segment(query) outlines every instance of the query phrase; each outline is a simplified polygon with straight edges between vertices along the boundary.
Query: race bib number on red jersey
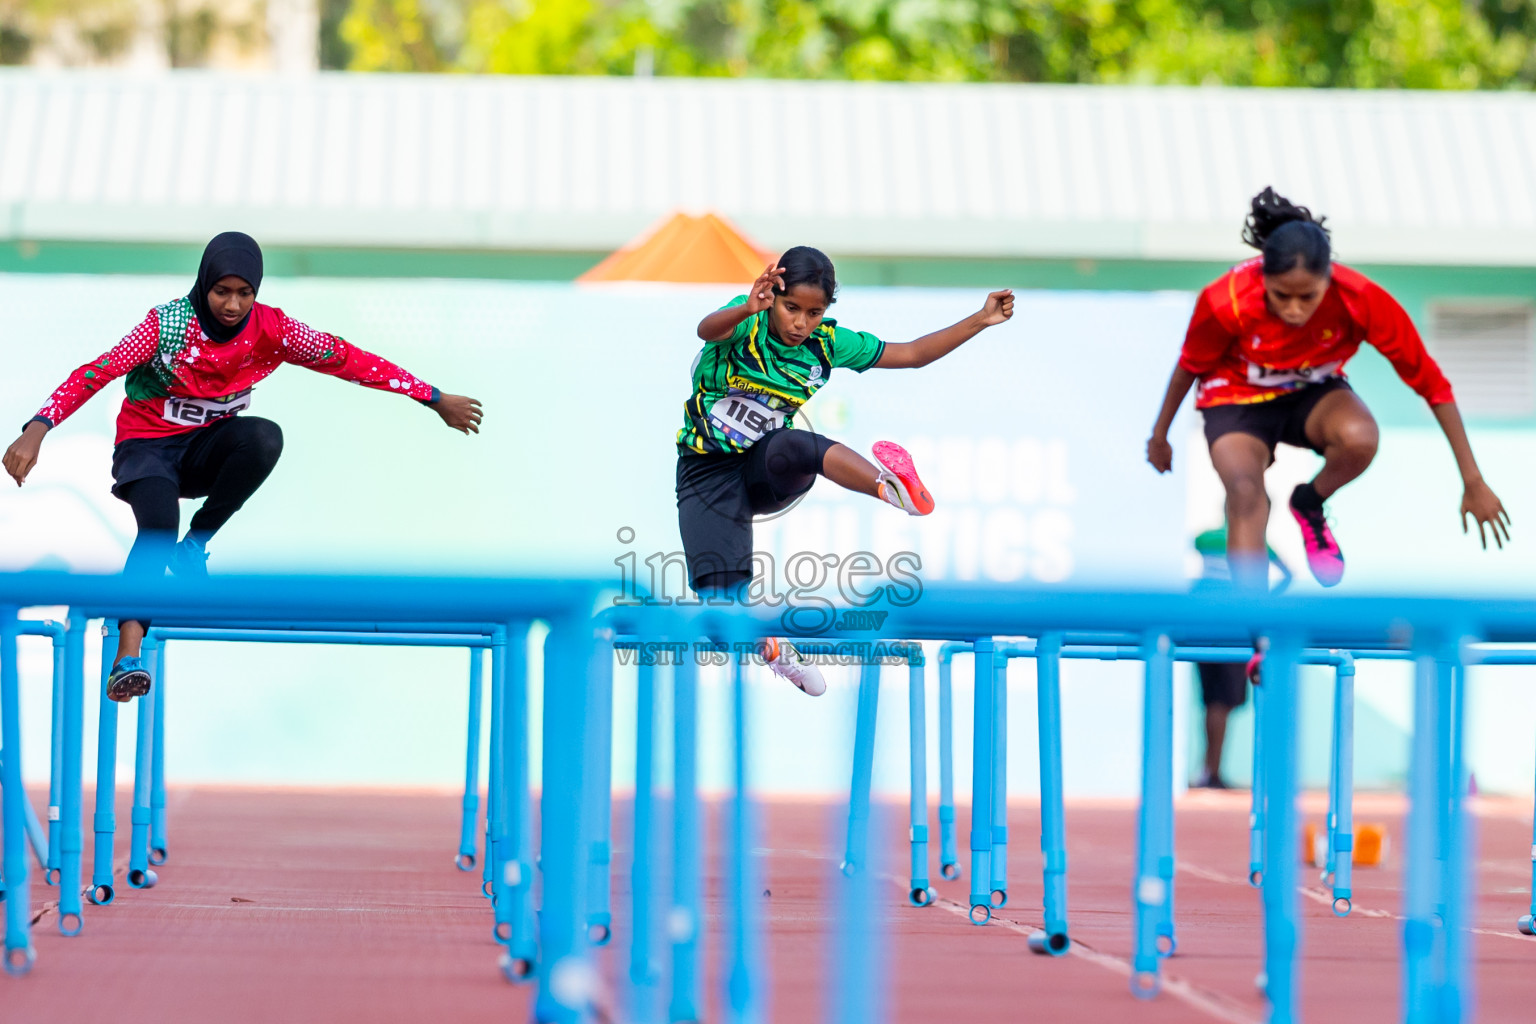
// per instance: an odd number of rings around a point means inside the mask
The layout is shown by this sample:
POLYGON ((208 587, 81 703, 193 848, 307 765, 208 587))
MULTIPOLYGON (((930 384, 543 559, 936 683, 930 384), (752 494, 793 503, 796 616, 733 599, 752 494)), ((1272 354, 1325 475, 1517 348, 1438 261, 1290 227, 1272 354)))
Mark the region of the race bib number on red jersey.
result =
POLYGON ((1247 383, 1254 386, 1265 387, 1283 387, 1295 384, 1312 384, 1321 383, 1337 374, 1343 363, 1337 360, 1316 367, 1293 369, 1281 369, 1261 366, 1250 361, 1247 365, 1247 383))
POLYGON ((209 399, 169 396, 164 399, 163 419, 169 422, 193 426, 201 425, 235 414, 250 407, 252 390, 248 388, 240 392, 219 398, 209 399))

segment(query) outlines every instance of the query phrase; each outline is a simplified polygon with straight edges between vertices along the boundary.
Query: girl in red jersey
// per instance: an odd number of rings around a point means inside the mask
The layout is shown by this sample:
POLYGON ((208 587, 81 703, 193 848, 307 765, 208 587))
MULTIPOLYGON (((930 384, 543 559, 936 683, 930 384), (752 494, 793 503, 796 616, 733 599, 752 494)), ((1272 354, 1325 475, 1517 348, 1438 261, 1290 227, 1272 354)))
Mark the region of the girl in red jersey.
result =
MULTIPOLYGON (((78 368, 54 393, 5 453, 2 465, 20 487, 36 462, 43 437, 113 379, 126 374, 126 397, 118 418, 113 460, 114 494, 132 507, 138 530, 124 573, 160 576, 169 568, 179 575, 206 575, 206 542, 256 491, 274 467, 282 449, 282 432, 271 420, 235 415, 250 406, 252 387, 286 361, 376 389, 404 394, 431 408, 454 430, 477 434, 482 412, 476 399, 442 393, 388 361, 288 317, 282 310, 254 302, 263 274, 262 252, 250 236, 228 231, 208 243, 191 294, 154 308, 137 328, 101 357, 78 368), (178 545, 179 498, 207 498, 178 545)), ((148 622, 122 621, 119 648, 108 683, 108 697, 121 702, 149 691, 151 679, 139 655, 148 622)))
POLYGON ((1408 314, 1385 290, 1356 271, 1331 261, 1330 238, 1321 220, 1267 188, 1254 199, 1242 238, 1263 255, 1236 267, 1201 292, 1147 449, 1147 460, 1161 473, 1172 468, 1172 449, 1166 434, 1189 388, 1198 381, 1197 406, 1203 413, 1212 462, 1226 489, 1229 561, 1234 581, 1262 587, 1267 577, 1265 530, 1270 508, 1263 479, 1278 443, 1311 449, 1324 457, 1324 466, 1312 481, 1296 486, 1288 504, 1301 529, 1311 570, 1322 586, 1334 586, 1343 578, 1344 558, 1324 516, 1324 502, 1368 467, 1377 451, 1378 428, 1368 409, 1346 381, 1342 368, 1364 342, 1385 354, 1401 378, 1428 402, 1450 445, 1465 486, 1461 509, 1464 533, 1469 515, 1476 521, 1485 548, 1488 531, 1499 546, 1509 538, 1509 517, 1477 467, 1450 385, 1426 350, 1408 314))

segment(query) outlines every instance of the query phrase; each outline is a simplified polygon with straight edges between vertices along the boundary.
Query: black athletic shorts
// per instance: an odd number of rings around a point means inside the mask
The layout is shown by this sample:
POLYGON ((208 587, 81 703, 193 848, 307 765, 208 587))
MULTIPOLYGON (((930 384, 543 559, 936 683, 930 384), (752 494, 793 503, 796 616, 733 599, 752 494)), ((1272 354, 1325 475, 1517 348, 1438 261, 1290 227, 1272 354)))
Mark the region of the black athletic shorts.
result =
MULTIPOLYGON (((219 465, 210 463, 207 457, 214 449, 212 445, 221 432, 237 421, 236 416, 227 416, 191 430, 162 437, 125 439, 114 447, 111 471, 114 483, 110 493, 123 499, 122 489, 140 479, 163 478, 178 486, 182 498, 206 497, 219 465)), ((259 417, 240 417, 247 423, 259 417)))
POLYGON ((690 586, 728 587, 752 578, 753 517, 785 510, 808 491, 821 471, 825 454, 836 442, 807 430, 784 428, 770 431, 744 453, 680 454, 676 472, 676 489, 680 531, 687 561, 690 586))
POLYGON ((1297 390, 1263 402, 1215 406, 1203 409, 1205 437, 1210 445, 1225 434, 1237 432, 1252 435, 1267 444, 1272 462, 1276 445, 1282 443, 1323 453, 1306 438, 1305 425, 1309 415, 1323 397, 1338 389, 1352 390, 1343 377, 1332 377, 1322 382, 1305 386, 1297 390))
POLYGON ((1199 663, 1197 667, 1200 678, 1202 701, 1206 707, 1219 706, 1235 708, 1246 703, 1247 689, 1246 666, 1240 663, 1199 663))

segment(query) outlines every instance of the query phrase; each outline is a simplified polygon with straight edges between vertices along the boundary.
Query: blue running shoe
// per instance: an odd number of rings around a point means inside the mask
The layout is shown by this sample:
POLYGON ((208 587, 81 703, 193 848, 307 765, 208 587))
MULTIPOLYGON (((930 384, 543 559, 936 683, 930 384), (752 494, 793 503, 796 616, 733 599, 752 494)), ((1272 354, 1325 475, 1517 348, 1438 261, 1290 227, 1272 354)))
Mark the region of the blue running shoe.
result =
POLYGON ((196 579, 206 579, 208 575, 206 564, 209 555, 203 545, 189 534, 174 547, 170 568, 173 575, 178 577, 196 579))
POLYGON ((107 682, 107 695, 110 700, 121 703, 145 694, 150 690, 152 682, 150 674, 141 658, 135 657, 123 657, 112 669, 107 682))

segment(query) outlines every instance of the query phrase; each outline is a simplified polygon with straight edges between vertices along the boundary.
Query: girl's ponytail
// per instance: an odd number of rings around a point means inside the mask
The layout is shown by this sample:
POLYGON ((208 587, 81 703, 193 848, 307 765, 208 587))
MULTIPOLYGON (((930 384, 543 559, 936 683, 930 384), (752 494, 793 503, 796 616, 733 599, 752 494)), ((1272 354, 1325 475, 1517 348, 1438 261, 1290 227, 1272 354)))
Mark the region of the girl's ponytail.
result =
POLYGON ((1267 277, 1283 274, 1299 266, 1313 274, 1326 275, 1331 267, 1331 244, 1328 230, 1324 226, 1325 218, 1315 217, 1308 208, 1296 205, 1274 191, 1272 187, 1267 188, 1254 198, 1242 234, 1242 241, 1263 253, 1263 272, 1267 277))

